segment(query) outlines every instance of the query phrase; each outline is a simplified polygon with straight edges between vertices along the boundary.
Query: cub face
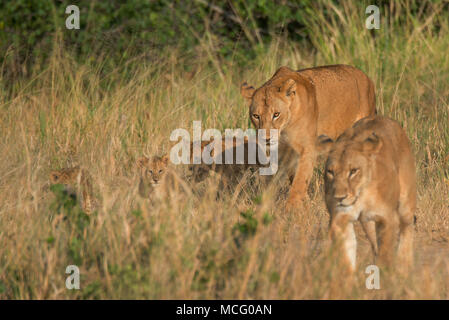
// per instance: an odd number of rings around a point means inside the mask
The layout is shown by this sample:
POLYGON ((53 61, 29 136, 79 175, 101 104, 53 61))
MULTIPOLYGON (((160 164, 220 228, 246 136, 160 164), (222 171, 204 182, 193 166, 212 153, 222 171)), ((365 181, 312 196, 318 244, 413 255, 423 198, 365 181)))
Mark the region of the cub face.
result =
POLYGON ((241 87, 241 95, 250 102, 249 113, 251 121, 256 129, 266 129, 266 140, 267 144, 273 143, 277 142, 278 137, 270 137, 270 129, 277 129, 279 136, 283 129, 289 124, 291 117, 291 106, 294 100, 296 93, 296 81, 292 79, 286 79, 265 88, 264 86, 256 90, 251 86, 245 83, 241 87))
POLYGON ((156 187, 162 184, 165 180, 169 158, 168 159, 168 155, 160 157, 152 157, 151 159, 144 156, 138 159, 137 160, 137 165, 140 170, 141 178, 145 184, 149 184, 153 187, 156 187))
POLYGON ((371 157, 375 156, 382 144, 382 140, 373 133, 367 137, 360 141, 345 140, 345 135, 338 139, 336 143, 333 145, 328 157, 325 168, 325 198, 328 209, 331 213, 341 211, 345 212, 351 210, 358 202, 362 196, 365 188, 371 181, 371 176, 372 164, 371 157))
POLYGON ((66 168, 59 170, 52 171, 49 176, 50 183, 53 184, 69 184, 76 183, 77 181, 78 176, 82 170, 78 167, 74 167, 72 168, 66 168))

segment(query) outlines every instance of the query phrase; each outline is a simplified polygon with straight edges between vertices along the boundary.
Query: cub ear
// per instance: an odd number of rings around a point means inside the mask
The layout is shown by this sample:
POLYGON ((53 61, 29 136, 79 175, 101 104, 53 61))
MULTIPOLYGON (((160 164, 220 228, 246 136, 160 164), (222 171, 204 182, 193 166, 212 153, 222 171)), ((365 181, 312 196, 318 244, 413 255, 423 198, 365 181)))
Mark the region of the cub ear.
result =
POLYGON ((320 135, 317 139, 316 148, 319 154, 325 154, 329 152, 334 142, 331 138, 326 135, 320 135))
POLYGON ((166 154, 165 155, 161 157, 161 159, 165 166, 166 165, 167 165, 169 160, 169 156, 170 155, 166 154))
POLYGON ((243 98, 244 98, 247 100, 251 100, 255 91, 255 89, 254 87, 249 85, 245 82, 240 86, 240 92, 243 98))
POLYGON ((363 142, 363 151, 373 153, 378 153, 380 150, 383 144, 383 140, 374 132, 363 142))
POLYGON ((296 93, 296 81, 290 78, 291 79, 288 79, 283 83, 279 89, 279 92, 285 93, 286 96, 294 96, 296 93))
POLYGON ((149 159, 147 157, 143 156, 143 157, 138 158, 136 162, 136 163, 139 168, 143 168, 147 163, 148 165, 149 159))

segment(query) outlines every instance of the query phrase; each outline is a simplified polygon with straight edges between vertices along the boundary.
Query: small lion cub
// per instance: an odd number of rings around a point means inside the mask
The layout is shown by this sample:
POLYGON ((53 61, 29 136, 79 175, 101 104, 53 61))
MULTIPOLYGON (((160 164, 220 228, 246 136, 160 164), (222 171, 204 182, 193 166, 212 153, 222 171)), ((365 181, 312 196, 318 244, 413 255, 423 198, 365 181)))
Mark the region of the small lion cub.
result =
POLYGON ((397 252, 399 260, 397 266, 406 272, 413 259, 413 232, 414 214, 416 207, 416 178, 414 157, 406 134, 400 125, 395 121, 385 117, 377 116, 370 116, 358 121, 341 135, 331 147, 326 164, 325 173, 325 202, 330 215, 330 235, 342 251, 342 257, 351 272, 355 270, 357 245, 353 222, 360 221, 371 244, 374 253, 378 258, 380 264, 388 266, 393 263, 397 241, 399 234, 399 242, 397 252))
POLYGON ((67 191, 76 194, 79 189, 82 195, 82 200, 80 204, 83 210, 87 214, 91 214, 95 209, 95 202, 93 194, 93 190, 92 186, 91 177, 88 171, 77 166, 76 167, 64 168, 60 170, 55 170, 50 173, 50 184, 60 184, 65 185, 67 191))
POLYGON ((169 159, 168 155, 161 156, 163 157, 155 156, 150 158, 143 156, 137 159, 137 166, 140 171, 139 191, 139 195, 143 198, 153 200, 162 198, 167 184, 167 179, 168 165, 169 159))
POLYGON ((154 156, 150 158, 143 156, 137 159, 136 164, 140 172, 139 190, 139 194, 142 198, 150 200, 150 204, 156 201, 160 201, 169 198, 167 197, 174 198, 181 196, 182 194, 191 196, 192 192, 190 187, 186 183, 169 165, 169 155, 165 155, 161 156, 154 156))

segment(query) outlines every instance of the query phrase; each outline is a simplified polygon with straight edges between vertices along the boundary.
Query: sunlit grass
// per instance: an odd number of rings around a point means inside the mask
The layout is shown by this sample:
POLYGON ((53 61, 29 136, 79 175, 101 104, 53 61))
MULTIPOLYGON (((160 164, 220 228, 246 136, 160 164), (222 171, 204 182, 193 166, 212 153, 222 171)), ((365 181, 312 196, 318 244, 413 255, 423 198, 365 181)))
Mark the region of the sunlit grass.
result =
MULTIPOLYGON (((35 66, 28 80, 0 79, 0 149, 2 153, 0 171, 0 298, 28 299, 107 298, 167 299, 190 298, 318 299, 325 298, 387 299, 392 298, 448 298, 449 166, 449 60, 447 52, 449 37, 447 14, 404 18, 406 22, 384 21, 380 30, 370 31, 364 29, 365 10, 348 2, 337 8, 327 4, 317 4, 317 10, 335 12, 335 19, 323 22, 324 16, 310 15, 309 26, 313 48, 275 39, 248 68, 240 68, 230 60, 222 60, 206 52, 208 44, 204 42, 198 49, 198 58, 192 60, 173 49, 149 60, 143 57, 125 61, 111 70, 105 67, 107 58, 101 57, 91 62, 79 63, 56 41, 49 64, 35 66), (240 195, 226 194, 216 200, 217 185, 211 181, 192 187, 194 195, 181 194, 160 205, 150 206, 138 198, 136 172, 133 164, 138 156, 166 153, 170 148, 169 135, 176 127, 191 130, 192 120, 201 120, 204 128, 248 128, 247 107, 239 95, 239 84, 245 80, 259 87, 281 65, 300 68, 333 63, 352 64, 364 70, 376 83, 378 112, 402 122, 415 149, 418 177, 417 240, 414 269, 405 280, 390 272, 381 275, 381 290, 368 291, 365 286, 365 267, 372 263, 368 245, 361 235, 360 266, 353 283, 346 283, 337 270, 334 256, 327 256, 322 249, 326 243, 328 217, 324 206, 320 177, 316 173, 312 186, 307 210, 289 213, 283 211, 283 199, 270 189, 264 192, 250 183, 240 195), (47 186, 49 171, 75 164, 88 168, 93 178, 95 195, 101 202, 97 212, 80 231, 56 213, 54 203, 58 199, 47 186), (66 265, 77 264, 81 271, 81 289, 70 291, 65 288, 66 265), (438 31, 433 27, 439 20, 438 31)), ((407 2, 403 2, 402 15, 407 16, 407 2)), ((187 168, 174 168, 182 174, 187 168)))

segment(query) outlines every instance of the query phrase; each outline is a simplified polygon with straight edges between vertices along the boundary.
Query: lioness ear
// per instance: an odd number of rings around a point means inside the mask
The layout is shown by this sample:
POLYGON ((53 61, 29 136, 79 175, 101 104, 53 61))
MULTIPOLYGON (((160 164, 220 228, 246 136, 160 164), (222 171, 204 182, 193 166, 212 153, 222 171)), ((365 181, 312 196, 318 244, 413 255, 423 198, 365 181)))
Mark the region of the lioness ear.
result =
POLYGON ((144 156, 139 158, 138 158, 136 162, 136 163, 139 168, 143 168, 149 161, 150 160, 146 157, 144 156))
POLYGON ((286 96, 292 96, 296 94, 296 81, 292 79, 287 79, 282 85, 279 90, 280 92, 284 92, 286 96))
POLYGON ((319 154, 324 154, 329 152, 334 142, 331 138, 326 135, 321 135, 317 138, 317 142, 316 147, 319 154))
POLYGON ((372 153, 378 153, 381 148, 383 144, 383 143, 382 139, 373 132, 363 143, 363 150, 372 153))
POLYGON ((255 89, 254 87, 249 85, 245 82, 241 85, 240 89, 241 95, 247 100, 251 100, 255 91, 255 89))

